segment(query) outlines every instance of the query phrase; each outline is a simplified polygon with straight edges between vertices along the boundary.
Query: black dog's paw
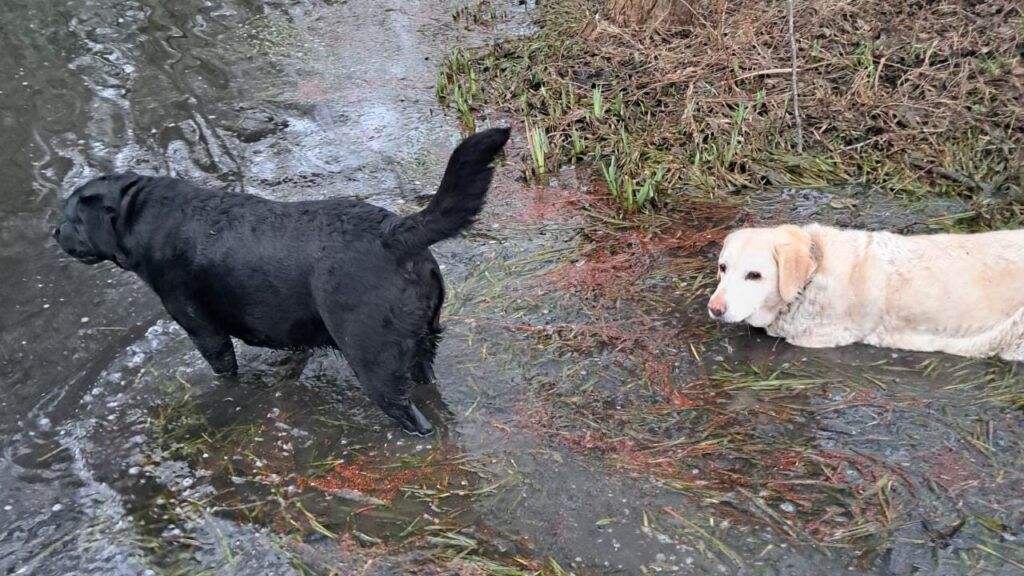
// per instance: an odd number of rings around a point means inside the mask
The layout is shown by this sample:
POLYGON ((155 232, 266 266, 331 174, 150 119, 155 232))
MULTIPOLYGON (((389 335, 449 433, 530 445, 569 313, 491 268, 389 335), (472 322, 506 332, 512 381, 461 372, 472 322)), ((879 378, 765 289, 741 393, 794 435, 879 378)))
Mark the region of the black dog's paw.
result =
POLYGON ((219 372, 217 370, 213 370, 215 377, 220 381, 230 386, 237 386, 241 381, 239 377, 237 367, 232 370, 226 370, 219 372))
POLYGON ((236 362, 233 358, 231 361, 223 361, 215 363, 208 363, 216 376, 237 376, 238 372, 238 367, 236 362))
POLYGON ((419 430, 412 430, 403 427, 403 430, 407 433, 411 435, 423 438, 427 438, 433 436, 435 431, 433 427, 428 420, 427 424, 428 426, 425 430, 427 431, 419 430))
POLYGON ((434 434, 434 426, 411 401, 403 404, 392 404, 385 411, 398 422, 405 432, 420 437, 428 437, 434 434))

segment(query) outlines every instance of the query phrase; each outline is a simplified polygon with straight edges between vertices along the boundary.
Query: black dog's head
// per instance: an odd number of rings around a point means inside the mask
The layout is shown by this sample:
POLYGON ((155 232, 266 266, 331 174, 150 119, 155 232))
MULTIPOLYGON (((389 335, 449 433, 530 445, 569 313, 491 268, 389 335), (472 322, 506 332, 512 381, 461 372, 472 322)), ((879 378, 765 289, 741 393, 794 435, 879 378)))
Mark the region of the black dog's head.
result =
POLYGON ((94 264, 108 260, 121 264, 127 259, 120 241, 117 224, 123 213, 125 201, 143 177, 131 172, 96 178, 75 189, 63 204, 60 222, 52 233, 58 244, 65 253, 86 264, 94 264))

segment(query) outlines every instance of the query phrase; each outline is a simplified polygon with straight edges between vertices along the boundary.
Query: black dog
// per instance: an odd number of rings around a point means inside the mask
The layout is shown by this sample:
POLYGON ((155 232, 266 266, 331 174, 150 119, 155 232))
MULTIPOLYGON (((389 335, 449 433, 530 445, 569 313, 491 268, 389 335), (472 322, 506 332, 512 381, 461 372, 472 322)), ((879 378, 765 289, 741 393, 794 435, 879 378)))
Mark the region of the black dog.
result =
POLYGON ((206 190, 180 180, 129 173, 99 177, 74 190, 63 206, 63 220, 53 233, 59 245, 69 255, 89 265, 109 260, 139 276, 157 293, 172 318, 181 325, 217 374, 235 374, 237 366, 231 335, 251 345, 282 349, 332 347, 340 350, 373 400, 408 432, 428 436, 434 428, 407 396, 412 382, 427 383, 433 380, 432 364, 440 332, 439 316, 444 298, 442 275, 428 247, 469 227, 482 209, 493 173, 491 163, 509 138, 508 129, 490 129, 467 138, 454 150, 436 194, 424 210, 403 218, 385 209, 352 199, 278 203, 250 195, 206 190))

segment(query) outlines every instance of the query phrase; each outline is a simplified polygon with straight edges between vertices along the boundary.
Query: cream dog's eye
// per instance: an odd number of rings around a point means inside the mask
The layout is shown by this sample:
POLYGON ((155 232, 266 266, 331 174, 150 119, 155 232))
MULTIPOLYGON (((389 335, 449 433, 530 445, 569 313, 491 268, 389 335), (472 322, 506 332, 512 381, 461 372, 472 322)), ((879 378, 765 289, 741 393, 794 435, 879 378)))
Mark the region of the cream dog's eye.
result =
POLYGON ((755 281, 759 280, 763 277, 762 276, 760 272, 753 271, 749 272, 748 272, 746 276, 746 280, 751 280, 755 281))
POLYGON ((723 273, 727 272, 726 271, 726 266, 724 263, 720 263, 718 267, 720 272, 723 273))

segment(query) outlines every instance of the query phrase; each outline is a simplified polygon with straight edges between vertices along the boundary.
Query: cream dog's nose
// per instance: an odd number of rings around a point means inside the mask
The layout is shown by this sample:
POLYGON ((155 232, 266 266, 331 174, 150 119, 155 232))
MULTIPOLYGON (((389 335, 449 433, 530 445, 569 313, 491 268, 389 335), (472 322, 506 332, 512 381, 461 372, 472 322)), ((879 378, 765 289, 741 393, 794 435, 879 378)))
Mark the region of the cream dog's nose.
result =
POLYGON ((719 298, 717 294, 710 299, 708 306, 708 310, 712 318, 719 318, 727 312, 727 308, 723 298, 719 298))

